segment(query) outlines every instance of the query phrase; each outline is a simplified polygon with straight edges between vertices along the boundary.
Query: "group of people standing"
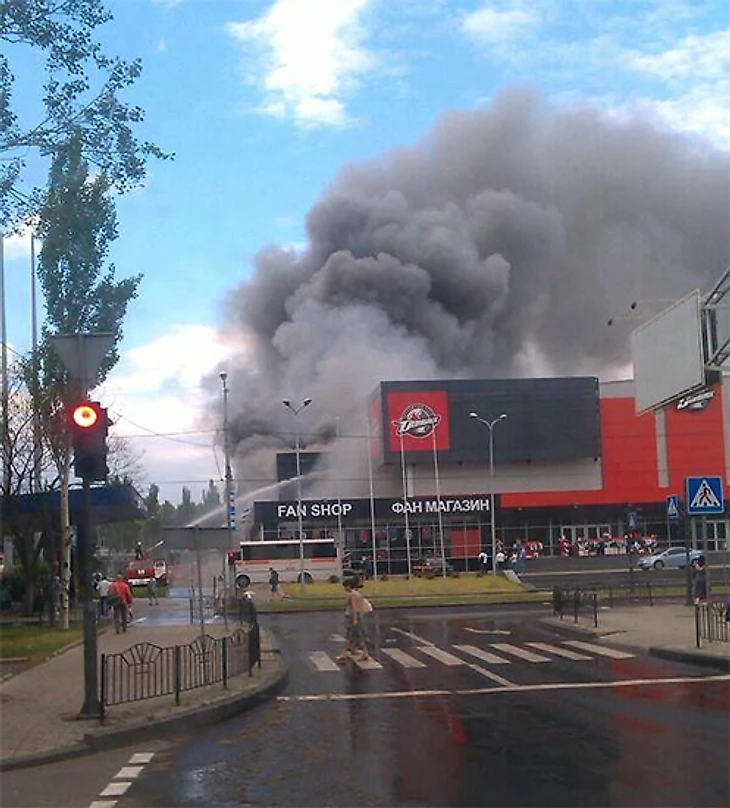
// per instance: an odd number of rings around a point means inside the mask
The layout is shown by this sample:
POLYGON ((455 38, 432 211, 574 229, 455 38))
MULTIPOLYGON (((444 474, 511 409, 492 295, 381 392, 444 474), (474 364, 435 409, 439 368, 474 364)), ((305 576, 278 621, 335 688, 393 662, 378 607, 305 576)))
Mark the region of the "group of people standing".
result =
MULTIPOLYGON (((133 620, 133 599, 132 589, 123 574, 119 573, 113 581, 99 573, 94 580, 94 585, 98 596, 99 612, 99 617, 105 617, 111 613, 116 633, 126 632, 128 626, 133 620)), ((147 586, 147 594, 150 605, 159 605, 157 593, 157 584, 155 579, 149 579, 147 586)))
MULTIPOLYGON (((518 541, 508 556, 501 542, 497 544, 495 559, 496 571, 501 572, 507 569, 512 569, 518 574, 524 572, 527 556, 527 551, 525 545, 518 541)), ((480 572, 486 573, 492 569, 490 557, 486 551, 481 551, 477 556, 480 572)))

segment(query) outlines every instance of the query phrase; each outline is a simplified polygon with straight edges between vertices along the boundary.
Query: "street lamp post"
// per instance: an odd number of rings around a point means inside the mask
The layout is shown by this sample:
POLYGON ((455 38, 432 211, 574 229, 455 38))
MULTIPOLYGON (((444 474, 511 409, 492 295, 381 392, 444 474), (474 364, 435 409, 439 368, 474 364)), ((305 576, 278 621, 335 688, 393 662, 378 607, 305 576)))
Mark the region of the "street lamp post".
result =
POLYGON ((496 558, 496 522, 495 499, 494 458, 493 428, 496 424, 506 419, 508 414, 502 413, 495 419, 491 421, 482 418, 475 412, 470 412, 469 417, 479 422, 488 428, 489 434, 489 453, 490 475, 490 499, 491 521, 492 566, 492 572, 495 576, 497 571, 496 558))
MULTIPOLYGON (((224 408, 224 451, 225 473, 225 496, 227 520, 228 542, 229 550, 233 548, 233 544, 235 524, 235 503, 232 472, 230 460, 230 448, 228 414, 228 398, 227 373, 222 371, 219 375, 222 383, 222 388, 224 408)), ((223 578, 225 583, 225 557, 223 563, 223 578)), ((227 597, 224 587, 224 602, 227 597)), ((223 614, 226 615, 226 609, 223 614)))
POLYGON ((299 419, 298 417, 300 412, 311 403, 312 398, 305 398, 299 406, 293 406, 290 400, 286 399, 281 400, 285 407, 292 411, 295 417, 295 446, 296 466, 297 488, 297 503, 298 525, 300 548, 300 585, 304 585, 305 581, 304 576, 304 564, 303 523, 302 510, 301 487, 300 446, 299 419))

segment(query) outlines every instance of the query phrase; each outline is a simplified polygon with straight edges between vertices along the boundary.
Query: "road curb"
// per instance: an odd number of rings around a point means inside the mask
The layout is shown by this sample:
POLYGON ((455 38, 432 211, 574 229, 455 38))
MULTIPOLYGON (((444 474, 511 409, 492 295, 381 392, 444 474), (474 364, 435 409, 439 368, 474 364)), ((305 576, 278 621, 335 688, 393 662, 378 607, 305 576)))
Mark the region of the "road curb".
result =
POLYGON ((694 651, 668 648, 659 646, 657 647, 649 647, 648 652, 651 656, 676 661, 685 662, 706 667, 711 667, 726 671, 730 671, 730 658, 717 655, 701 651, 702 650, 694 651))
MULTIPOLYGON (((619 640, 610 644, 634 651, 644 653, 654 657, 675 661, 683 662, 700 666, 717 668, 721 670, 730 671, 730 658, 710 653, 700 650, 687 650, 657 646, 638 645, 629 641, 625 642, 619 640)), ((591 627, 587 627, 569 623, 564 623, 554 618, 543 618, 537 622, 567 635, 596 639, 615 638, 622 632, 604 631, 591 627)))
POLYGON ((541 618, 538 622, 543 625, 569 635, 576 635, 581 637, 598 638, 605 636, 610 632, 603 632, 593 627, 582 626, 571 622, 565 622, 555 617, 541 618))
POLYGON ((133 741, 159 738, 182 729, 196 729, 229 718, 257 705, 278 693, 286 684, 289 672, 280 664, 279 670, 267 676, 253 689, 185 710, 178 713, 151 720, 142 719, 127 723, 121 727, 111 727, 90 731, 84 735, 84 742, 94 751, 100 751, 127 745, 133 741))

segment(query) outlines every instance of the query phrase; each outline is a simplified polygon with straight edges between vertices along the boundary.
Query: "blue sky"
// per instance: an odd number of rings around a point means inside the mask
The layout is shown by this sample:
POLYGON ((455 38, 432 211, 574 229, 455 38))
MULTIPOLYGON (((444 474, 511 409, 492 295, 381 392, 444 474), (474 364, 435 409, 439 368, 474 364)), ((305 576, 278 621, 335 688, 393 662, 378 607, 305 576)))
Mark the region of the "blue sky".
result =
MULTIPOLYGON (((121 235, 111 251, 118 277, 144 273, 140 296, 129 308, 121 360, 100 395, 116 414, 116 430, 144 453, 145 481, 162 483, 164 495, 176 501, 184 483, 198 496, 207 479, 221 477, 222 459, 212 447, 216 425, 199 432, 200 378, 224 360, 229 345, 216 329, 225 295, 248 275, 253 255, 267 244, 305 245, 305 215, 343 166, 419 140, 443 111, 486 105, 502 89, 521 84, 536 87, 551 104, 568 107, 589 104, 614 117, 642 113, 662 127, 681 130, 726 149, 730 139, 730 36, 726 3, 712 0, 274 0, 106 0, 115 18, 100 31, 106 51, 128 58, 141 57, 145 71, 127 96, 148 113, 138 134, 177 156, 173 162, 151 162, 145 186, 117 201, 121 235)), ((28 239, 16 236, 5 241, 9 341, 20 352, 30 347, 28 239)))

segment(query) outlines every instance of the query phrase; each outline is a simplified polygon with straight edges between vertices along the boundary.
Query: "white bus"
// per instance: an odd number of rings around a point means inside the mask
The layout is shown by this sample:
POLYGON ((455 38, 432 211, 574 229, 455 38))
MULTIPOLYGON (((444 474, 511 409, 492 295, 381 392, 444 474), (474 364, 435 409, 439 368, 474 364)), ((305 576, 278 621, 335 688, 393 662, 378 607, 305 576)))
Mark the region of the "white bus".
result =
POLYGON ((299 582, 301 567, 301 548, 303 544, 304 566, 304 581, 326 580, 333 575, 341 576, 341 565, 338 558, 334 539, 305 539, 301 542, 297 539, 282 540, 246 541, 240 543, 240 552, 234 563, 234 574, 236 587, 246 588, 252 583, 268 583, 271 567, 278 571, 281 582, 299 582))

